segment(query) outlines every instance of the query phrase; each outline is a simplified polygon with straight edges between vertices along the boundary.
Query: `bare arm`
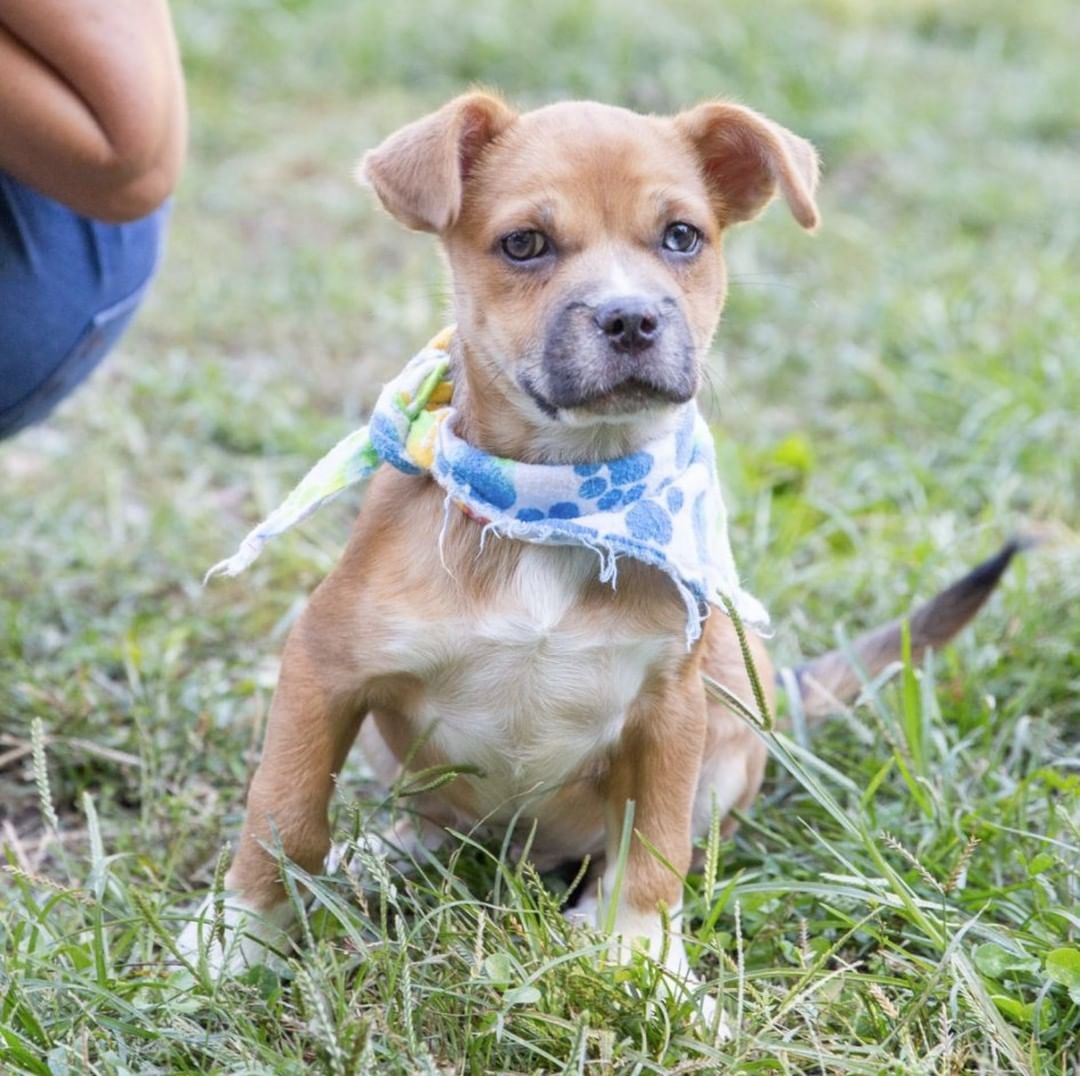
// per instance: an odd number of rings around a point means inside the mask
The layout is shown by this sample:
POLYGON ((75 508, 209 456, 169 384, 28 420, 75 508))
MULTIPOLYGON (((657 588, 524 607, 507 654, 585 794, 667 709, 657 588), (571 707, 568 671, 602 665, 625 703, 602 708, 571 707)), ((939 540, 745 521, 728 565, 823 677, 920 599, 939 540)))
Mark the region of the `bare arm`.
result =
POLYGON ((113 221, 133 219, 152 211, 172 192, 182 165, 186 140, 186 114, 182 73, 166 0, 0 0, 0 169, 85 215, 113 221))

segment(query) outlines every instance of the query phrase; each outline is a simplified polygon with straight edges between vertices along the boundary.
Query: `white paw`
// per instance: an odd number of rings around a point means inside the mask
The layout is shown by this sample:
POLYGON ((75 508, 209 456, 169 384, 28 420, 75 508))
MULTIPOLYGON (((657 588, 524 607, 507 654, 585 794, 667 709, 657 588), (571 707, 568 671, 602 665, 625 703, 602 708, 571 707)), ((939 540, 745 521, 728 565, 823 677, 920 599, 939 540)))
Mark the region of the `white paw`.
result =
POLYGON ((259 912, 240 897, 226 893, 216 903, 212 894, 208 895, 177 937, 177 946, 182 955, 197 968, 204 966, 213 977, 240 974, 251 967, 260 965, 276 968, 284 966, 283 956, 291 949, 290 929, 295 919, 294 911, 289 901, 282 901, 269 910, 259 912))
MULTIPOLYGON (((705 993, 696 995, 694 1001, 696 1008, 695 1012, 697 1021, 701 1024, 704 1029, 711 1033, 715 1042, 730 1042, 734 1037, 733 1029, 725 1013, 718 1000, 711 994, 705 993)), ((700 981, 691 973, 688 984, 691 988, 700 981)))
POLYGON ((667 949, 663 961, 664 973, 657 984, 661 993, 679 1002, 689 1001, 692 1007, 692 1019, 703 1031, 707 1031, 716 1043, 730 1041, 733 1037, 733 1031, 719 1002, 715 996, 701 989, 701 980, 690 968, 681 936, 671 933, 668 939, 667 949))
POLYGON ((614 951, 621 962, 628 962, 636 951, 643 951, 653 960, 661 964, 664 971, 657 984, 660 993, 677 1001, 687 1000, 691 1003, 694 1022, 717 1042, 730 1041, 733 1037, 733 1031, 717 999, 712 995, 701 990, 701 982, 690 967, 682 937, 676 929, 680 917, 676 915, 671 918, 672 929, 665 935, 660 915, 629 915, 621 911, 616 919, 614 951))
POLYGON ((595 891, 583 894, 574 906, 564 909, 563 914, 564 918, 574 926, 581 926, 595 929, 599 926, 598 919, 600 907, 598 896, 595 891))
POLYGON ((365 885, 371 884, 381 887, 391 883, 387 868, 392 867, 397 873, 406 873, 416 868, 415 860, 425 852, 435 852, 445 840, 445 830, 432 824, 415 824, 411 818, 400 818, 384 836, 376 833, 361 834, 357 839, 333 844, 325 861, 325 872, 332 875, 345 868, 350 876, 365 885))
POLYGON ((333 843, 325 861, 325 873, 332 875, 342 871, 359 880, 366 880, 370 872, 367 864, 371 857, 381 860, 388 860, 393 854, 393 850, 385 839, 376 834, 361 835, 356 841, 346 841, 333 843))

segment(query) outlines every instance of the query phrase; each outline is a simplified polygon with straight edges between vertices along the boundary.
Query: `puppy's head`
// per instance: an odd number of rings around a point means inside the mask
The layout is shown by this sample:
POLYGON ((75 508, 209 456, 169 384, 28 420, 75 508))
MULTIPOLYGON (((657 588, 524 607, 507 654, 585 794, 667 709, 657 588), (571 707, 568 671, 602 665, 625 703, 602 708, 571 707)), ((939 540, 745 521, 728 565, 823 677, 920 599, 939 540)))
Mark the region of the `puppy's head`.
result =
POLYGON ((510 405, 531 427, 557 437, 557 430, 619 426, 647 429, 697 392, 703 358, 717 324, 727 287, 720 240, 726 226, 756 217, 779 190, 802 227, 816 227, 817 157, 809 143, 746 108, 726 103, 707 103, 672 118, 653 117, 586 101, 558 104, 520 115, 491 95, 472 92, 395 133, 363 159, 360 170, 388 211, 410 228, 437 233, 446 251, 453 274, 456 317, 471 383, 510 405))

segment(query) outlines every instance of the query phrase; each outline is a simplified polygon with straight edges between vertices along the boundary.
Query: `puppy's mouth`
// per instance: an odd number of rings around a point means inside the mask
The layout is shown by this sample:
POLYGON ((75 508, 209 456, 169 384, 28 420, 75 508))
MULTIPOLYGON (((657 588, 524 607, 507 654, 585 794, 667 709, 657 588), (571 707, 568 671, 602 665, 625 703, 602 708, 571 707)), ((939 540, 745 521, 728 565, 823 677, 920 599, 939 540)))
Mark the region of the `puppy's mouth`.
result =
POLYGON ((548 418, 557 418, 560 412, 573 411, 604 418, 626 417, 649 412, 668 406, 686 403, 695 396, 695 388, 690 377, 680 379, 679 384, 659 384, 638 376, 629 376, 613 385, 597 387, 593 390, 553 399, 543 394, 527 376, 520 377, 521 388, 548 418))
POLYGON ((668 404, 681 404, 691 399, 694 394, 687 379, 679 386, 656 384, 640 377, 632 376, 609 389, 584 397, 574 404, 575 409, 583 410, 599 415, 625 415, 653 409, 668 404))

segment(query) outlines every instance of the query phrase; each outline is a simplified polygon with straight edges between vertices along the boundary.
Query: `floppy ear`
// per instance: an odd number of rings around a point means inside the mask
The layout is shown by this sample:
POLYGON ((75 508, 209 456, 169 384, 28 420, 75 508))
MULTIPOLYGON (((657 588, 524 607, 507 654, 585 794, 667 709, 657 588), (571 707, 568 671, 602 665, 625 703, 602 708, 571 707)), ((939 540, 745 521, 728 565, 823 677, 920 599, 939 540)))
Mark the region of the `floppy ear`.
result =
POLYGON ((516 114, 499 99, 486 93, 474 92, 454 99, 435 112, 397 131, 363 157, 357 170, 357 179, 370 184, 387 210, 409 228, 441 234, 453 225, 460 210, 464 183, 485 147, 514 121, 516 114))
POLYGON ((705 103, 675 117, 674 124, 695 149, 712 196, 718 219, 725 224, 748 220, 758 215, 780 190, 798 224, 810 231, 817 226, 819 218, 814 196, 819 170, 817 153, 809 142, 747 108, 729 103, 705 103))

